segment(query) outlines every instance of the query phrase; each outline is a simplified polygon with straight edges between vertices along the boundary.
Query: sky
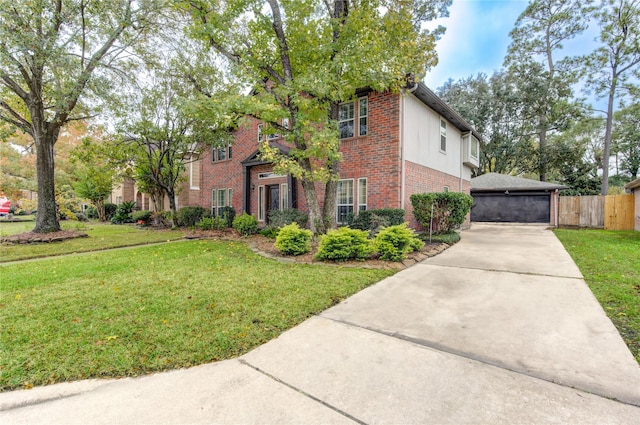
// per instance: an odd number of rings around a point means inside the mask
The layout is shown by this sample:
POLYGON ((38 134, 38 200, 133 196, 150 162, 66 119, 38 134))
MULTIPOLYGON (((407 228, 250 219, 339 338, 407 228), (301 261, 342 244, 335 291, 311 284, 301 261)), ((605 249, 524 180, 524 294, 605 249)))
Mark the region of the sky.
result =
MULTIPOLYGON (((456 81, 482 72, 490 75, 501 68, 511 40, 509 35, 519 15, 527 8, 528 0, 453 0, 448 17, 434 21, 433 26, 443 25, 447 31, 437 43, 439 62, 425 77, 424 83, 434 90, 441 86, 450 78, 456 81)), ((584 54, 591 52, 595 46, 594 38, 597 34, 598 27, 593 26, 574 40, 566 42, 563 50, 567 55, 584 54)))

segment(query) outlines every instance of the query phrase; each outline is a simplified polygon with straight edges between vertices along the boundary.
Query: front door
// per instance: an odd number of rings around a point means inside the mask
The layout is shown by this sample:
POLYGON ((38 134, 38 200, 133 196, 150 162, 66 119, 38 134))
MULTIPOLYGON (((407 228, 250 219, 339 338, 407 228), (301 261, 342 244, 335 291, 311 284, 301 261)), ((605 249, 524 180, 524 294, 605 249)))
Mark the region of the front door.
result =
POLYGON ((280 200, 280 185, 271 185, 267 187, 266 212, 266 222, 269 223, 269 215, 270 211, 275 210, 279 210, 280 200))

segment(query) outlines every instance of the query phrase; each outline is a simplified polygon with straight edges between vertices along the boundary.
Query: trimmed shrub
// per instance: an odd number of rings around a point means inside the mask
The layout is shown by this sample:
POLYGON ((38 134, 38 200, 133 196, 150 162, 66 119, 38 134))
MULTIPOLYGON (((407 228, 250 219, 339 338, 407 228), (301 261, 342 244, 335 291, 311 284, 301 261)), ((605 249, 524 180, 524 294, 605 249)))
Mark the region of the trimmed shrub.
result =
POLYGON ((184 227, 193 227, 206 215, 207 211, 205 208, 196 206, 188 206, 178 209, 176 218, 178 225, 184 227))
POLYGON ((227 222, 225 218, 219 217, 210 217, 204 216, 197 224, 196 222, 196 227, 202 230, 223 230, 227 228, 227 222))
POLYGON ((411 200, 413 207, 415 216, 418 222, 424 229, 433 233, 445 233, 460 227, 469 213, 473 202, 472 197, 466 194, 457 192, 443 192, 439 193, 428 193, 411 195, 411 200), (433 218, 431 213, 433 204, 433 218))
POLYGON ((408 228, 406 223, 388 227, 380 231, 376 237, 373 244, 381 259, 392 261, 403 261, 408 253, 421 249, 425 244, 420 240, 412 229, 408 228))
POLYGON ((343 227, 338 229, 329 231, 327 234, 322 236, 316 256, 317 259, 322 260, 346 261, 351 259, 364 260, 373 253, 373 248, 369 239, 367 231, 347 227, 343 227))
MULTIPOLYGON (((106 220, 111 220, 115 214, 118 207, 118 205, 111 203, 105 203, 105 216, 106 220)), ((96 212, 96 219, 97 217, 97 210, 96 212)))
POLYGON ((243 236, 248 236, 256 233, 258 228, 258 223, 256 218, 252 215, 250 215, 244 212, 240 215, 235 217, 233 221, 233 228, 239 232, 243 236))
POLYGON ((352 222, 349 224, 351 228, 369 231, 374 231, 380 227, 399 225, 405 222, 405 211, 402 209, 396 209, 388 208, 386 209, 382 209, 366 210, 358 212, 358 215, 354 217, 352 222))
POLYGON ((306 227, 308 222, 308 214, 305 213, 296 209, 284 209, 282 210, 271 210, 269 213, 269 225, 277 228, 281 228, 289 224, 293 223, 297 223, 301 227, 306 227))
POLYGON ((226 228, 231 228, 233 224, 234 219, 236 215, 236 212, 234 208, 229 206, 226 206, 221 209, 221 216, 225 221, 226 225, 225 223, 226 228))
POLYGON ((152 213, 152 211, 146 210, 142 210, 138 211, 133 211, 132 216, 133 221, 137 223, 141 221, 146 223, 150 220, 152 213))
POLYGON ((311 248, 310 241, 312 234, 310 230, 300 228, 298 224, 294 222, 281 228, 278 233, 275 243, 276 250, 285 255, 300 255, 310 252, 311 248))

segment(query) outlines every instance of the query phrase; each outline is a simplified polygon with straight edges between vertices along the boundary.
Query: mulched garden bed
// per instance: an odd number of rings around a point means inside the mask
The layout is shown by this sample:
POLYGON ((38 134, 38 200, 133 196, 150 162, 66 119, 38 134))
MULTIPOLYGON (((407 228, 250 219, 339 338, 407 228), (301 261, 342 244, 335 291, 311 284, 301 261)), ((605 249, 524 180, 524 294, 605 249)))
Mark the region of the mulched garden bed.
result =
POLYGON ((27 232, 4 237, 0 238, 0 242, 5 243, 18 244, 41 243, 61 242, 66 240, 78 238, 89 237, 86 233, 75 231, 63 230, 57 232, 43 233, 27 232))

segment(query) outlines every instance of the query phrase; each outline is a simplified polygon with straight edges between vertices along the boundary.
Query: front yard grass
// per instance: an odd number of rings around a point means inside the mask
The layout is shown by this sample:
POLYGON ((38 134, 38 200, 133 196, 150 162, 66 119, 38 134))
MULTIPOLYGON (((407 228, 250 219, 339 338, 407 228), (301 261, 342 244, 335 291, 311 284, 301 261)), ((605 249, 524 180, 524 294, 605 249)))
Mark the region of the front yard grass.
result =
POLYGON ((88 378, 133 376, 236 357, 274 338, 284 331, 369 285, 393 273, 385 270, 280 263, 256 255, 242 242, 223 242, 207 240, 196 240, 138 247, 125 250, 94 252, 78 256, 54 257, 21 263, 0 265, 0 321, 2 328, 0 335, 0 391, 88 378))
POLYGON ((640 364, 640 233, 631 231, 577 230, 557 229, 555 233, 574 260, 578 266, 590 288, 620 333, 623 339, 636 359, 640 364))
MULTIPOLYGON (((0 244, 0 262, 4 262, 83 252, 100 250, 174 240, 182 238, 186 232, 182 230, 156 230, 141 228, 134 225, 115 225, 108 223, 91 222, 87 223, 73 222, 64 222, 61 227, 65 230, 74 230, 88 234, 89 238, 80 238, 66 241, 62 243, 55 242, 51 243, 27 244, 16 245, 12 244, 0 244)), ((6 236, 30 231, 35 227, 35 222, 11 223, 0 223, 0 236, 6 236)))

